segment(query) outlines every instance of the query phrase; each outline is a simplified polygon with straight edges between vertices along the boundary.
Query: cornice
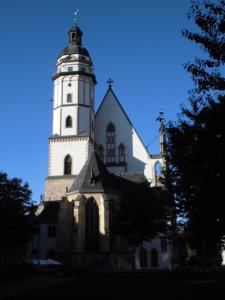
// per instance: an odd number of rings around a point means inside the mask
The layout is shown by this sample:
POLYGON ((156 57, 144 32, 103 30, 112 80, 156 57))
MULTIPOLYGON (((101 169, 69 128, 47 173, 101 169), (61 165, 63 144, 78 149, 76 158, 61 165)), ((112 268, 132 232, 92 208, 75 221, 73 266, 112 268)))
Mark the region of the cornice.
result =
POLYGON ((53 75, 52 79, 53 81, 62 76, 75 75, 79 75, 88 77, 92 79, 95 85, 97 83, 95 75, 93 74, 82 71, 68 71, 66 72, 60 72, 53 75))
POLYGON ((93 143, 93 139, 88 135, 84 136, 79 135, 61 136, 56 135, 54 136, 54 135, 48 138, 49 142, 49 143, 62 142, 80 141, 88 140, 92 143, 93 143))

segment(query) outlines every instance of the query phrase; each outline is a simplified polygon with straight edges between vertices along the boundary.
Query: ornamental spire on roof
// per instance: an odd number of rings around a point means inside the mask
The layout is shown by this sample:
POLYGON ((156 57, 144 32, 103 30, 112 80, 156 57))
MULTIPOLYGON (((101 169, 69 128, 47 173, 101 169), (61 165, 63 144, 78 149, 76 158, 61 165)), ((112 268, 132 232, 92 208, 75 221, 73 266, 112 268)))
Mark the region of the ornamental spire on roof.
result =
POLYGON ((159 121, 160 123, 160 154, 163 156, 165 154, 164 149, 164 114, 162 108, 160 111, 159 121))

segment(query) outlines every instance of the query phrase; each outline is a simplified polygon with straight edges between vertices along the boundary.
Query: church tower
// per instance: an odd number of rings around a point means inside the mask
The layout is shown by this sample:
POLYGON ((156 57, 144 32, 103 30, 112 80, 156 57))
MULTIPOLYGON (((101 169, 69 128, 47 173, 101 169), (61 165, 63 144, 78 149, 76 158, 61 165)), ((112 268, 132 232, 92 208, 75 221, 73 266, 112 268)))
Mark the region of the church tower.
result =
POLYGON ((53 127, 52 136, 49 137, 49 152, 48 175, 46 182, 44 200, 60 200, 70 187, 89 157, 93 148, 94 130, 94 88, 96 81, 93 71, 93 66, 91 58, 87 50, 82 45, 82 32, 78 26, 74 25, 68 32, 68 46, 62 50, 58 57, 56 67, 56 72, 52 78, 54 83, 53 104, 53 127))

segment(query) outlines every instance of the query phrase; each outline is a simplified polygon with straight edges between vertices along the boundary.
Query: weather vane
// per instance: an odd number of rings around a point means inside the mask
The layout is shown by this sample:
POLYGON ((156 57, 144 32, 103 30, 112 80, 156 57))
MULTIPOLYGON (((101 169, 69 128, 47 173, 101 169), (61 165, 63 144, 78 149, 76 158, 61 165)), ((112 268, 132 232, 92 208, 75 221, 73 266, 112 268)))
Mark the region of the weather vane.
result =
POLYGON ((78 19, 78 14, 79 10, 77 8, 75 12, 74 11, 74 16, 73 20, 75 24, 77 23, 78 19))

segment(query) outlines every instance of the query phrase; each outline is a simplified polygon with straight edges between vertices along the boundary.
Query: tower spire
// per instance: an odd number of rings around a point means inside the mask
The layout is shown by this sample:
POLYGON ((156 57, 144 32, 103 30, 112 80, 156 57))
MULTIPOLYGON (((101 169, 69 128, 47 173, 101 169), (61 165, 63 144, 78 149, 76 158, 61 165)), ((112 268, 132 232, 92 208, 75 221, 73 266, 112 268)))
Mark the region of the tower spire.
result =
POLYGON ((160 120, 160 153, 163 157, 165 153, 164 149, 165 151, 164 146, 164 114, 162 108, 160 111, 159 122, 160 120))

